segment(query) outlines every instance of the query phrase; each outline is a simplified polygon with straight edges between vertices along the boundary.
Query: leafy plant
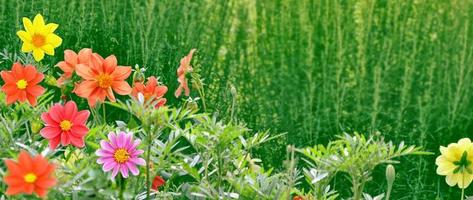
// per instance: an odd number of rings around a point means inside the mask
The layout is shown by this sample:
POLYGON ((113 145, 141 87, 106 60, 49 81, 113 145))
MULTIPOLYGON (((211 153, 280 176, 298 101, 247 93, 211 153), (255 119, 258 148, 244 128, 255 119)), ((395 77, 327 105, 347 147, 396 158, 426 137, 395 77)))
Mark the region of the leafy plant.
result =
POLYGON ((319 170, 324 174, 314 177, 314 173, 305 173, 310 180, 320 183, 314 188, 317 194, 324 190, 328 185, 331 179, 339 172, 346 174, 352 186, 352 199, 357 200, 362 198, 365 183, 371 180, 371 175, 375 167, 381 164, 394 163, 398 163, 395 159, 402 156, 411 155, 424 155, 428 154, 419 147, 413 146, 407 146, 402 142, 396 146, 390 141, 386 143, 382 137, 371 136, 367 138, 363 135, 356 132, 352 135, 346 133, 338 137, 338 139, 330 142, 325 146, 319 145, 297 150, 304 155, 304 159, 311 168, 309 172, 319 170), (323 181, 318 181, 322 177, 328 177, 323 181))

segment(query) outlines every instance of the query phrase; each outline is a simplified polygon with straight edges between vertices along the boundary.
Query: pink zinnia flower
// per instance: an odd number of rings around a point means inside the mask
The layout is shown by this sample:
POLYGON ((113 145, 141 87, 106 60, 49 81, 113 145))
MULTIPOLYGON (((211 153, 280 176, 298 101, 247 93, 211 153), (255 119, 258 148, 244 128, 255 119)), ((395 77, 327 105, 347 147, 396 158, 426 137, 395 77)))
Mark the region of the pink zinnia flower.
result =
POLYGON ((136 148, 141 142, 139 139, 133 140, 133 136, 132 133, 118 132, 119 133, 109 132, 108 137, 109 141, 101 140, 100 144, 102 149, 97 150, 96 153, 100 158, 96 162, 103 165, 102 169, 106 172, 113 170, 112 173, 112 178, 113 180, 120 170, 122 177, 127 178, 129 175, 129 170, 135 176, 139 174, 138 165, 144 166, 146 162, 144 159, 137 157, 142 154, 143 154, 144 150, 139 150, 136 148))
POLYGON ((179 85, 175 92, 175 96, 178 97, 182 94, 182 89, 184 89, 184 92, 185 96, 189 96, 190 94, 190 90, 188 86, 188 82, 186 78, 186 74, 192 71, 192 67, 190 64, 193 54, 196 50, 197 49, 192 49, 187 56, 186 56, 180 60, 180 65, 178 69, 177 68, 177 73, 179 85))
POLYGON ((70 144, 76 147, 80 148, 84 147, 84 138, 89 130, 86 126, 86 123, 90 113, 86 110, 78 111, 77 104, 73 101, 68 101, 64 106, 58 103, 52 106, 49 111, 42 114, 41 117, 45 123, 45 127, 39 133, 45 138, 49 140, 49 145, 51 149, 55 149, 61 141, 62 146, 66 146, 70 144))

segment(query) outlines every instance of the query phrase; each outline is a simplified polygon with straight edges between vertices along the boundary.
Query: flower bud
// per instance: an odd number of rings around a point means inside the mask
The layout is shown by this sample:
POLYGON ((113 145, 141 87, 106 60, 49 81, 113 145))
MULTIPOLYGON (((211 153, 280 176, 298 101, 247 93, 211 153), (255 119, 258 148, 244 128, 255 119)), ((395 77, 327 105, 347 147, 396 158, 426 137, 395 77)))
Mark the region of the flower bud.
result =
POLYGON ((31 123, 31 129, 33 133, 38 133, 41 129, 43 127, 42 123, 36 120, 33 120, 31 123))
POLYGON ((48 74, 45 78, 45 83, 51 86, 59 87, 57 83, 56 77, 55 79, 53 76, 49 75, 48 74))
POLYGON ((393 165, 389 164, 386 168, 386 180, 387 178, 388 187, 391 188, 395 179, 395 169, 393 165))

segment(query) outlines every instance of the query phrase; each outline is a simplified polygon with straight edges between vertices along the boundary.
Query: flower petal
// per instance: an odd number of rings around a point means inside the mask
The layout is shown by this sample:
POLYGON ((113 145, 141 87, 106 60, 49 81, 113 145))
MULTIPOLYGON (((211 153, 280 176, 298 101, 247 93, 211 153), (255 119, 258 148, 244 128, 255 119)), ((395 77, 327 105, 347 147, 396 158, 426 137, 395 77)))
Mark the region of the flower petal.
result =
POLYGON ((39 62, 40 61, 44 58, 44 51, 42 49, 36 48, 34 49, 33 50, 33 56, 35 60, 39 62))
POLYGON ((50 44, 54 48, 55 48, 61 45, 62 43, 62 39, 58 36, 55 34, 48 34, 46 37, 46 43, 50 44))
POLYGON ((113 81, 112 86, 113 90, 117 93, 121 95, 126 95, 130 94, 132 90, 129 84, 125 81, 113 81))
POLYGON ((40 130, 41 137, 42 136, 47 139, 51 139, 56 137, 60 135, 62 132, 62 130, 58 127, 47 126, 40 130))

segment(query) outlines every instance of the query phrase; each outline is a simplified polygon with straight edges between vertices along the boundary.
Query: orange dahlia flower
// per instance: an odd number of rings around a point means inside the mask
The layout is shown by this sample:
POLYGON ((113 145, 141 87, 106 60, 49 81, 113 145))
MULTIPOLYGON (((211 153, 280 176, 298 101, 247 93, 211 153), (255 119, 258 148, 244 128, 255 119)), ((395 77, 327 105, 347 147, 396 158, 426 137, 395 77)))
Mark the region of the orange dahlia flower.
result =
POLYGON ((35 106, 37 102, 36 98, 44 93, 45 89, 38 84, 43 80, 44 76, 42 73, 38 72, 34 66, 30 65, 26 65, 25 67, 19 63, 14 63, 11 71, 2 71, 0 74, 5 83, 2 87, 2 91, 6 93, 7 97, 6 102, 7 104, 11 104, 18 100, 18 101, 23 102, 27 101, 33 106, 35 106))
POLYGON ((155 108, 158 108, 166 103, 166 98, 162 98, 167 91, 168 90, 166 86, 160 85, 158 84, 157 80, 154 76, 150 76, 147 81, 146 85, 140 82, 135 82, 133 86, 133 88, 131 94, 133 97, 138 98, 138 94, 141 93, 144 97, 145 101, 149 101, 153 103, 156 103, 155 108))
POLYGON ((188 86, 188 82, 186 78, 186 74, 191 71, 192 71, 192 67, 190 64, 193 54, 196 50, 197 49, 192 49, 187 56, 186 56, 180 60, 180 65, 178 69, 177 70, 178 81, 180 85, 179 86, 175 92, 175 96, 178 97, 182 94, 182 89, 184 89, 184 92, 185 96, 189 96, 190 94, 190 90, 188 86))
POLYGON ((21 152, 18 158, 18 162, 11 160, 5 160, 6 167, 8 168, 8 174, 4 177, 4 181, 8 186, 6 193, 8 195, 14 195, 22 193, 29 194, 35 193, 41 197, 45 197, 49 189, 56 184, 56 179, 52 176, 55 169, 55 165, 51 164, 44 158, 40 155, 33 157, 29 155, 26 151, 21 151, 21 152))
POLYGON ((111 55, 105 59, 97 54, 93 54, 89 63, 89 65, 81 64, 76 65, 76 72, 83 80, 79 83, 77 83, 73 92, 79 96, 87 99, 90 107, 95 107, 96 101, 103 102, 107 97, 112 103, 116 101, 113 91, 121 95, 126 95, 130 94, 132 89, 126 80, 130 75, 131 71, 131 67, 127 66, 117 66, 117 60, 115 56, 111 55))
POLYGON ((65 50, 64 53, 64 61, 59 62, 57 65, 64 73, 58 80, 57 82, 60 86, 61 85, 67 80, 71 78, 74 72, 77 65, 80 64, 88 64, 92 55, 92 50, 89 48, 85 48, 81 50, 80 50, 78 54, 71 50, 65 50))

